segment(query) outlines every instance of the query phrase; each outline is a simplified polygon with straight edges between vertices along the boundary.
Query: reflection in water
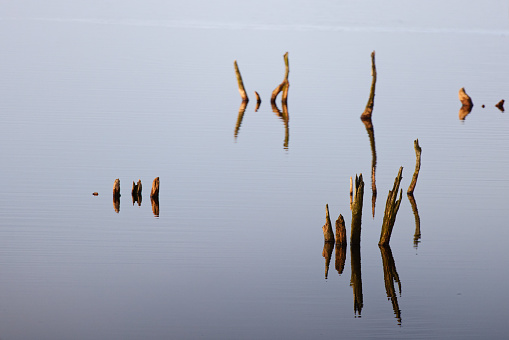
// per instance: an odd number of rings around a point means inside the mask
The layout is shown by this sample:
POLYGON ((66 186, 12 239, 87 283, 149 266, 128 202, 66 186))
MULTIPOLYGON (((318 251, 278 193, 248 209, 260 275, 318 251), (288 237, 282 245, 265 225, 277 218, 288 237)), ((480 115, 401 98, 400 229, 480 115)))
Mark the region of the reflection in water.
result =
POLYGON ((375 213, 375 208, 377 193, 375 176, 377 159, 376 154, 374 132, 372 121, 371 119, 374 106, 375 91, 377 76, 375 61, 375 51, 373 51, 371 55, 372 67, 372 82, 370 90, 370 95, 364 111, 361 115, 361 119, 365 126, 369 136, 372 155, 372 165, 371 163, 372 171, 371 175, 372 185, 372 214, 374 219, 375 213))
POLYGON ((356 317, 361 317, 361 313, 363 306, 362 280, 361 275, 361 260, 360 245, 351 243, 350 247, 351 253, 351 279, 350 284, 353 289, 354 309, 354 313, 356 317))
POLYGON ((382 258, 384 275, 385 286, 387 295, 387 297, 391 300, 395 316, 398 321, 398 324, 401 325, 401 311, 398 304, 397 295, 395 291, 394 282, 397 282, 398 286, 399 294, 401 297, 401 283, 397 272, 395 263, 390 246, 379 246, 382 258))
POLYGON ((238 116, 235 128, 234 135, 235 140, 236 140, 240 129, 245 111, 247 107, 248 101, 242 101, 239 109, 238 116))
POLYGON ((137 184, 133 181, 132 190, 131 195, 132 193, 132 197, 133 207, 136 201, 137 202, 139 207, 140 205, 141 207, 142 199, 142 184, 140 179, 137 184))
POLYGON ((328 275, 329 267, 332 255, 332 252, 334 248, 334 242, 329 242, 325 241, 324 244, 322 255, 325 259, 325 279, 329 278, 328 277, 328 275))
POLYGON ((346 244, 340 244, 336 243, 335 258, 335 267, 338 272, 339 276, 343 273, 346 260, 346 256, 347 246, 346 244))
POLYGON ((288 106, 287 102, 282 102, 282 107, 283 111, 281 112, 277 106, 276 102, 271 102, 272 110, 280 117, 284 124, 285 130, 285 134, 284 147, 287 151, 288 148, 289 142, 289 117, 288 106))
POLYGON ((421 235, 420 224, 420 219, 418 211, 416 202, 413 194, 407 194, 407 196, 409 200, 412 207, 413 212, 415 220, 415 225, 414 242, 414 246, 417 250, 418 245, 420 242, 421 235))
POLYGON ((159 217, 159 200, 158 196, 150 196, 151 200, 152 210, 155 217, 159 217))
POLYGON ((472 106, 462 106, 459 111, 459 119, 461 120, 465 120, 466 116, 472 111, 472 106))
POLYGON ((120 207, 120 195, 116 196, 114 194, 113 199, 113 206, 116 213, 119 213, 120 207))

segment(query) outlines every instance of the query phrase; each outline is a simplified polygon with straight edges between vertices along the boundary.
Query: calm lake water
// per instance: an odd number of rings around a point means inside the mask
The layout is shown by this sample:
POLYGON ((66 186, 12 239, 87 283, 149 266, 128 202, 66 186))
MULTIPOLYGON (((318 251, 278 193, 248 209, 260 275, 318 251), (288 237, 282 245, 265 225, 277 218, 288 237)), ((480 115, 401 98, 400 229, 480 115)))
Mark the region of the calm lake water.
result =
POLYGON ((111 1, 10 2, 0 5, 0 157, 2 161, 2 189, 0 197, 0 339, 260 339, 367 338, 406 339, 509 339, 509 280, 507 244, 509 237, 509 114, 494 107, 502 99, 509 100, 509 3, 495 0, 468 4, 463 1, 372 1, 331 4, 327 1, 233 2, 188 1, 184 3, 111 1), (334 251, 326 279, 322 227, 327 203, 334 221, 341 212, 350 234, 349 179, 362 172, 365 182, 361 250, 353 253, 348 245, 343 273, 336 271, 334 251), (400 166, 404 166, 402 188, 407 190, 415 165, 414 139, 422 146, 422 165, 412 205, 404 193, 388 252, 378 246, 386 198, 400 166), (378 194, 373 218, 371 179, 372 152, 369 133, 360 119, 371 91, 371 51, 376 51, 377 82, 373 119, 378 194), (290 60, 288 125, 274 112, 269 101, 272 90, 284 79, 284 52, 290 60), (238 127, 240 100, 233 65, 237 59, 250 100, 238 127), (475 105, 464 121, 459 118, 458 90, 464 86, 475 105), (160 177, 159 212, 155 216, 149 195, 152 179, 160 177), (144 185, 142 205, 131 202, 131 183, 140 179, 144 185), (117 212, 111 199, 114 179, 120 178, 122 194, 117 212), (256 113, 254 91, 259 91, 263 102, 256 113), (414 241, 417 221, 420 226, 420 239, 414 241))

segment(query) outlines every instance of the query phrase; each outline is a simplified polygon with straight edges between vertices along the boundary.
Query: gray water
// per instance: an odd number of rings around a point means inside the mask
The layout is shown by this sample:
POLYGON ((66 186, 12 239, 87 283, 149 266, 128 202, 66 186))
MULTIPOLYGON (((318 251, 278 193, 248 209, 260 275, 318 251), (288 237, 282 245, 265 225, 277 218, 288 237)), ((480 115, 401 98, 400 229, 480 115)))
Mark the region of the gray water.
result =
POLYGON ((0 198, 0 339, 298 339, 325 338, 504 339, 509 337, 508 257, 506 248, 509 193, 509 116, 493 105, 509 96, 509 4, 496 0, 469 4, 462 1, 374 1, 333 4, 326 1, 267 1, 107 2, 23 1, 0 4, 0 148, 2 188, 0 198), (326 203, 334 221, 341 212, 350 233, 349 179, 362 172, 365 182, 361 248, 362 310, 354 310, 350 247, 342 274, 336 272, 333 252, 327 279, 322 254, 326 203), (416 220, 409 200, 404 194, 391 239, 392 256, 384 257, 378 245, 386 198, 400 166, 404 166, 402 188, 406 192, 415 166, 414 139, 422 146, 422 165, 414 196, 422 235, 414 242, 416 220), (376 181, 378 192, 374 218, 371 203, 371 150, 368 132, 359 118, 370 95, 372 51, 376 51, 377 80, 373 122, 377 156, 376 181), (273 112, 269 100, 272 90, 284 79, 283 53, 290 52, 289 125, 273 112), (235 137, 240 101, 232 61, 239 64, 250 100, 235 137), (383 265, 392 258, 402 291, 395 282, 397 309, 387 295, 383 265), (458 90, 464 87, 474 101, 473 111, 460 121, 458 90), (160 177, 159 212, 154 214, 149 195, 153 178, 160 177), (131 183, 140 179, 144 184, 142 205, 131 202, 131 183), (111 200, 114 179, 122 181, 118 213, 111 200), (263 102, 255 113, 254 91, 259 91, 263 102))

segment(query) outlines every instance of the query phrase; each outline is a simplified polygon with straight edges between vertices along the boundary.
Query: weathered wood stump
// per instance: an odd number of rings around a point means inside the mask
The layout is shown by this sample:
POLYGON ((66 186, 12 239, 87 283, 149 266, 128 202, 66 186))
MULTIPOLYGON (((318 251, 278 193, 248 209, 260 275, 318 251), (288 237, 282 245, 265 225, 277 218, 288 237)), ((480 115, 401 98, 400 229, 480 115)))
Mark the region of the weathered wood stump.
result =
POLYGON ((141 206, 142 198, 142 184, 140 179, 137 184, 133 181, 132 190, 131 192, 133 204, 133 206, 136 201, 140 207, 141 206))
POLYGON ((241 97, 243 101, 249 101, 249 99, 245 90, 241 74, 236 60, 234 62, 234 66, 238 84, 239 92, 241 97))
POLYGON ((159 197, 159 177, 156 177, 153 181, 150 197, 159 197))
POLYGON ((355 185, 355 195, 352 206, 351 238, 350 243, 352 247, 352 244, 360 245, 361 233, 362 211, 363 204, 364 184, 362 174, 358 176, 356 174, 355 185))
POLYGON ((285 76, 283 82, 276 87, 271 96, 271 103, 275 103, 277 97, 279 93, 283 92, 282 97, 282 103, 286 103, 287 102, 289 86, 290 86, 288 78, 289 74, 289 62, 288 53, 287 51, 284 55, 285 69, 285 76))
POLYGON ((419 145, 418 139, 417 138, 414 142, 414 147, 416 154, 416 164, 414 172, 411 183, 407 191, 407 194, 413 194, 415 188, 419 173, 421 164, 421 154, 422 150, 420 146, 419 145))
POLYGON ((328 204, 326 204, 326 220, 324 225, 322 228, 324 236, 324 242, 334 242, 335 240, 331 222, 329 213, 328 204))
POLYGON ((113 190, 113 197, 120 197, 120 180, 118 178, 114 181, 113 190))
POLYGON ((394 183, 393 188, 389 193, 387 198, 380 238, 379 245, 389 245, 390 239, 398 210, 402 199, 402 189, 400 192, 399 198, 397 201, 398 192, 402 178, 403 167, 400 167, 399 171, 394 183))

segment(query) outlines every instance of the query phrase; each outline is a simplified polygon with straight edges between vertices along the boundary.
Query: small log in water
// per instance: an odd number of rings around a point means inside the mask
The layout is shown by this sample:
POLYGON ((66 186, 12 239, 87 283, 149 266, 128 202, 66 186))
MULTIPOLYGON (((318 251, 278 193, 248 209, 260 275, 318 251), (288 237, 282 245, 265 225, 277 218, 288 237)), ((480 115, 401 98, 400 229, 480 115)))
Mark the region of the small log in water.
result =
POLYGON ((422 149, 419 145, 418 139, 417 138, 414 142, 414 147, 416 154, 416 164, 414 172, 411 183, 407 191, 407 194, 413 194, 416 184, 420 169, 421 163, 421 153, 422 149))
POLYGON ((245 90, 241 74, 236 60, 234 62, 234 66, 238 84, 239 92, 241 97, 243 101, 249 101, 249 99, 245 90))
POLYGON ((362 210, 363 204, 364 184, 362 174, 355 178, 355 195, 352 206, 351 238, 350 244, 360 245, 361 233, 362 210))
POLYGON ((398 210, 401 202, 402 196, 402 191, 401 189, 398 201, 397 198, 398 193, 402 176, 403 167, 400 167, 399 171, 394 183, 393 188, 389 193, 387 199, 385 211, 383 221, 380 238, 379 245, 389 245, 390 239, 398 210))
POLYGON ((289 74, 289 63, 288 52, 286 52, 284 56, 285 68, 285 75, 284 79, 282 83, 278 85, 272 93, 271 99, 271 103, 275 103, 275 101, 280 92, 283 92, 282 99, 282 103, 286 103, 287 102, 289 86, 289 82, 288 78, 289 74))
POLYGON ((159 177, 156 177, 153 182, 152 186, 151 193, 150 197, 159 197, 159 177))
POLYGON ((334 242, 335 240, 333 231, 332 227, 329 213, 328 204, 326 204, 326 221, 323 227, 322 228, 324 236, 324 241, 327 242, 334 242))

